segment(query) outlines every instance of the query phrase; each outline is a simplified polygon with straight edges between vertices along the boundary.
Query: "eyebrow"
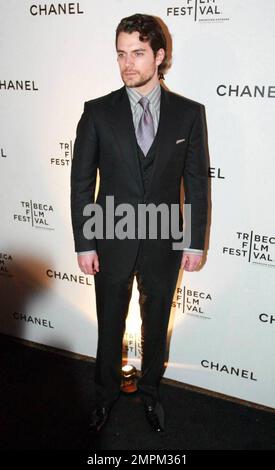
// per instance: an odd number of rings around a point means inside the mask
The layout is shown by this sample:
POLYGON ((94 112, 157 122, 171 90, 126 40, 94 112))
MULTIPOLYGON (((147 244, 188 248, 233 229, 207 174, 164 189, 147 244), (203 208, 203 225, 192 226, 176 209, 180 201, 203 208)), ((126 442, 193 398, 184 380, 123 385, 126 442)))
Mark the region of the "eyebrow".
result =
MULTIPOLYGON (((144 48, 140 48, 136 49, 130 52, 134 52, 145 51, 147 50, 144 48)), ((126 51, 119 49, 117 49, 117 53, 120 52, 126 52, 126 51)))

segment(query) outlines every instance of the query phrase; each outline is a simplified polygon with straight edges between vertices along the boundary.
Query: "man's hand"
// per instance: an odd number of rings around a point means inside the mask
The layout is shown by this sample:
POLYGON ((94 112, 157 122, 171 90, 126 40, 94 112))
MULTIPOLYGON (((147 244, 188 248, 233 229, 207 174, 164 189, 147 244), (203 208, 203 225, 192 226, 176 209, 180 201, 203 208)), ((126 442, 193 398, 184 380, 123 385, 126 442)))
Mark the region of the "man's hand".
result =
POLYGON ((194 271, 200 267, 201 265, 202 259, 202 255, 200 254, 187 253, 183 253, 181 264, 181 268, 182 268, 187 271, 194 271))
POLYGON ((98 271, 99 273, 99 261, 97 253, 92 253, 90 254, 81 254, 77 256, 78 264, 81 271, 86 274, 95 275, 98 271))

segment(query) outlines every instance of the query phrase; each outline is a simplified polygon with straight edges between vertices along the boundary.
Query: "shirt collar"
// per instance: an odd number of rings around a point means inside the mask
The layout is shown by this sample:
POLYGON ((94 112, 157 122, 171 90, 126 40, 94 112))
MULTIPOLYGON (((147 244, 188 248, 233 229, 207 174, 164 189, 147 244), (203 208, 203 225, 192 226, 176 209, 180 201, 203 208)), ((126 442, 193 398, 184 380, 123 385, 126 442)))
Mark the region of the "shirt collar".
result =
MULTIPOLYGON (((154 106, 156 106, 160 103, 161 89, 159 82, 150 92, 146 95, 149 100, 149 102, 154 106)), ((132 107, 135 107, 139 101, 142 96, 136 89, 129 87, 125 86, 132 107)))

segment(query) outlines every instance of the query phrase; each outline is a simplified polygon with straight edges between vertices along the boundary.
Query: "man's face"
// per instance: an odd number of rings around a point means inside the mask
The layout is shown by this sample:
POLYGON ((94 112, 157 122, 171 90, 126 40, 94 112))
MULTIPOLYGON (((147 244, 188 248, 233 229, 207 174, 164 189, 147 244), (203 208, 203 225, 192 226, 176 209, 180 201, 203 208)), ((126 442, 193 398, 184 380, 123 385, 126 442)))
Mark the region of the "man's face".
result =
POLYGON ((143 42, 139 40, 139 32, 128 33, 122 32, 118 34, 117 45, 117 59, 120 69, 122 79, 125 85, 129 87, 141 87, 157 77, 157 72, 158 66, 162 61, 164 57, 164 49, 159 49, 155 58, 155 56, 149 42, 143 42))

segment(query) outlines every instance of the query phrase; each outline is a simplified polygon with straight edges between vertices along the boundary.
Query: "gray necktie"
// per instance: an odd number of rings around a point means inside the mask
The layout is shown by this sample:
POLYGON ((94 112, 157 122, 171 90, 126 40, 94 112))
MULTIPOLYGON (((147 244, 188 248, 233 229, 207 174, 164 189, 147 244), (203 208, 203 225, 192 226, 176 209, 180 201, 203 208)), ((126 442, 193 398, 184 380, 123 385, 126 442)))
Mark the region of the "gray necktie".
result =
POLYGON ((154 124, 152 115, 149 108, 149 101, 147 97, 143 96, 139 101, 139 102, 143 108, 143 112, 137 127, 136 133, 137 141, 139 145, 145 156, 150 148, 154 139, 155 134, 154 131, 154 124))

